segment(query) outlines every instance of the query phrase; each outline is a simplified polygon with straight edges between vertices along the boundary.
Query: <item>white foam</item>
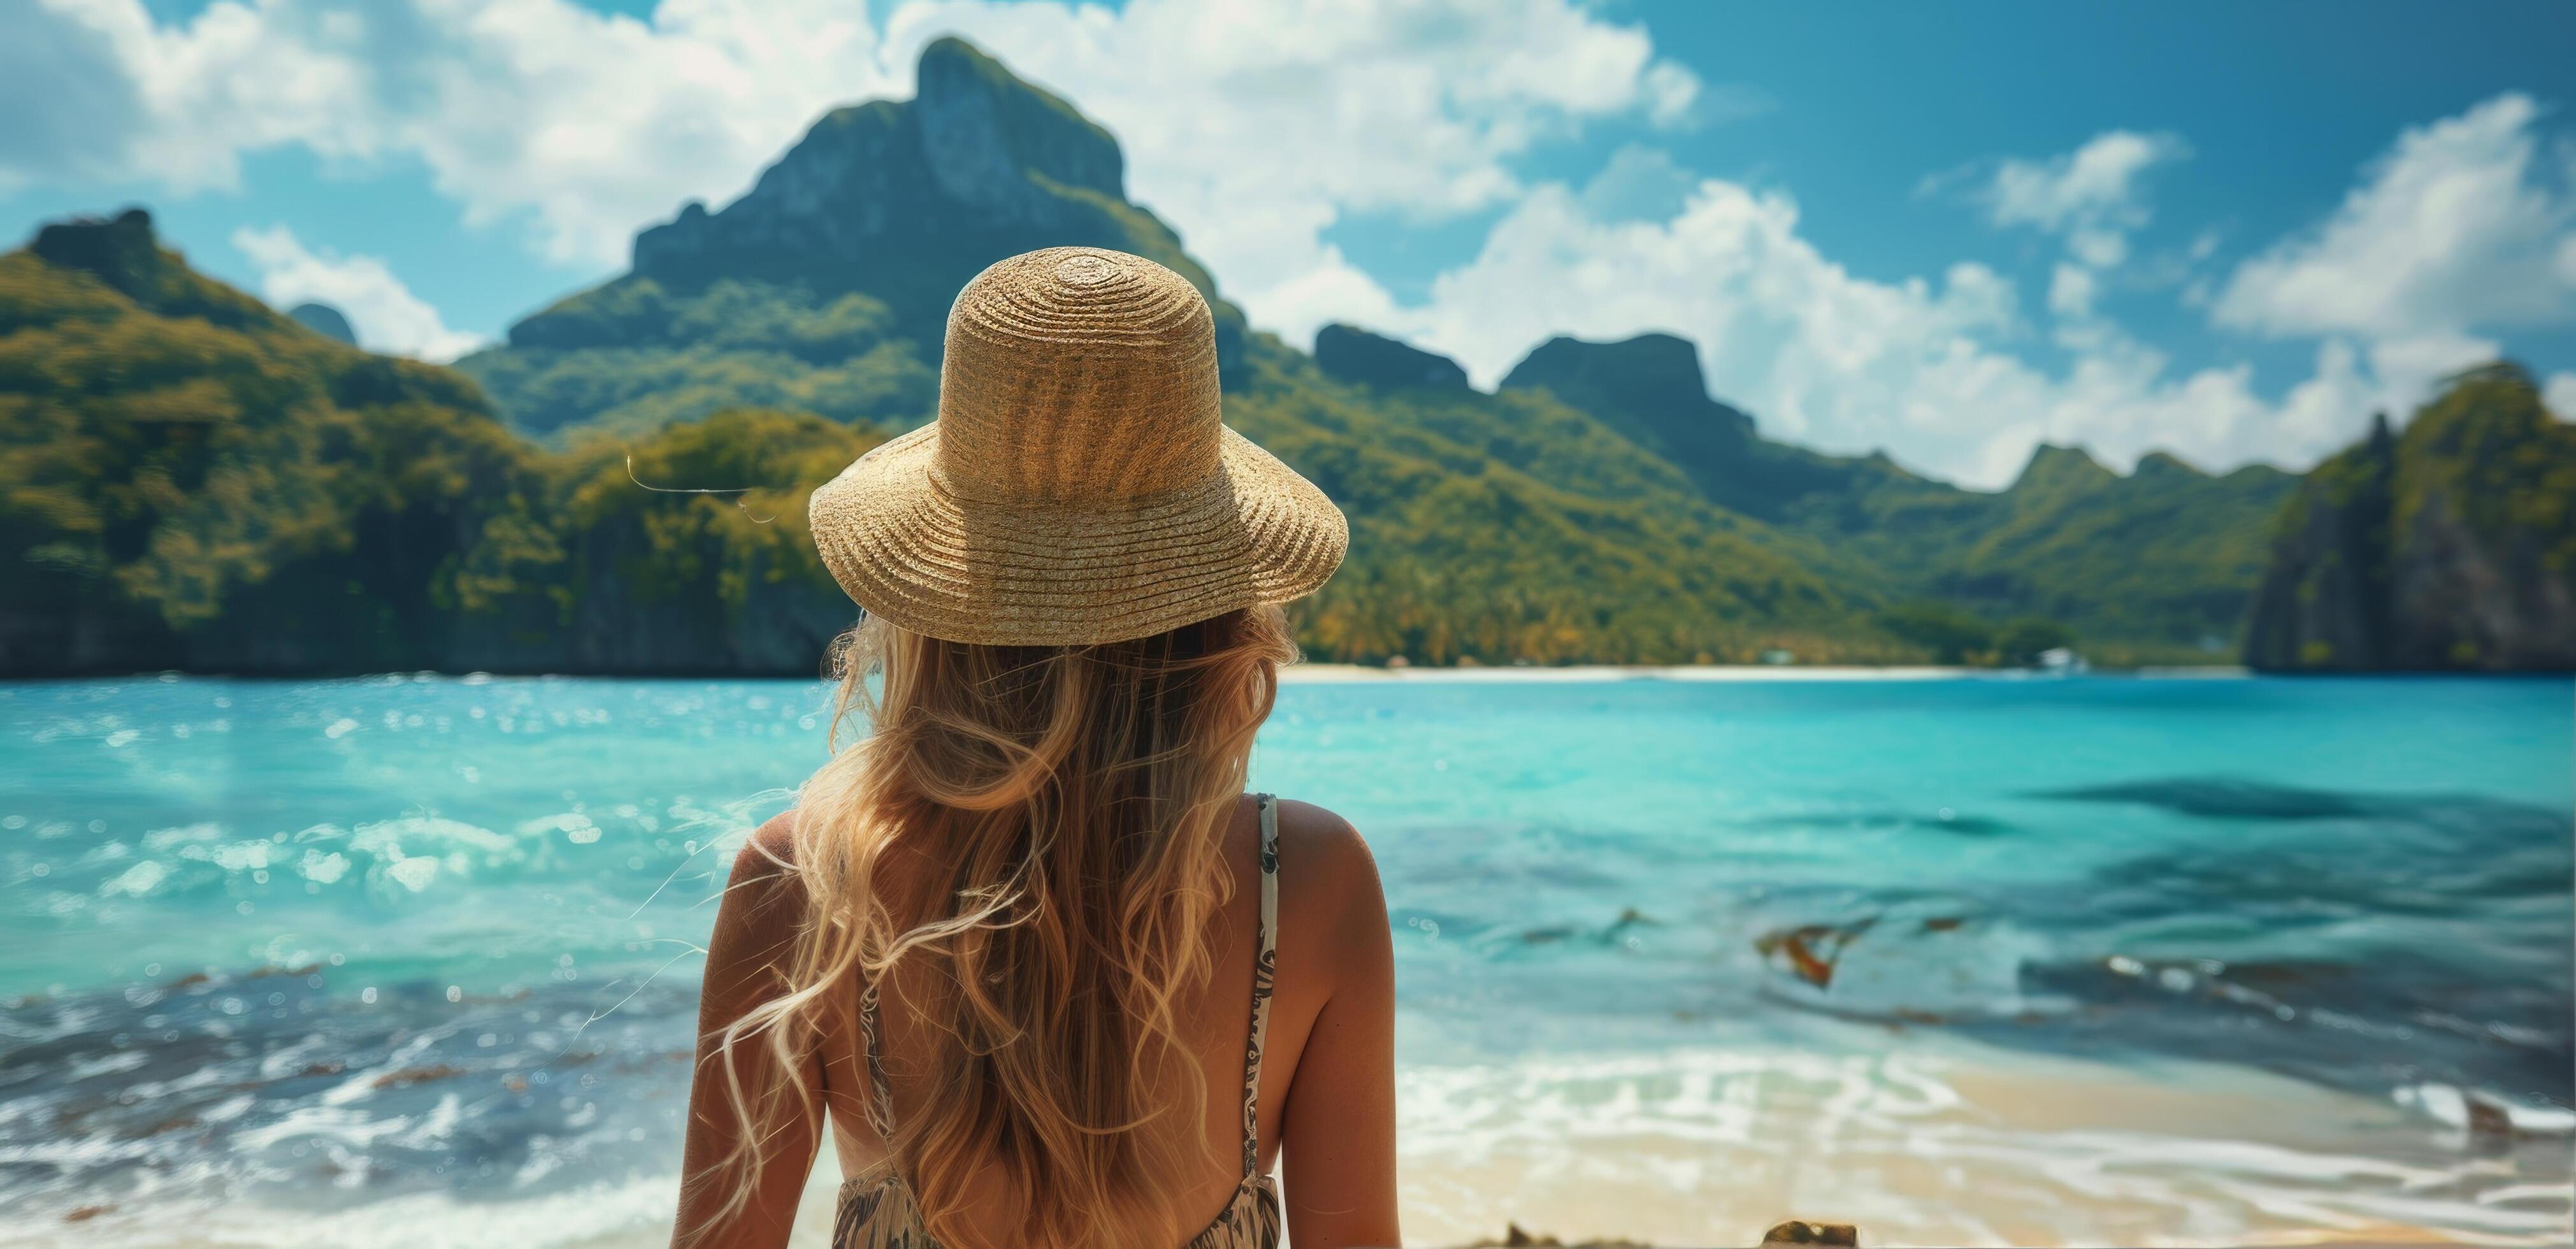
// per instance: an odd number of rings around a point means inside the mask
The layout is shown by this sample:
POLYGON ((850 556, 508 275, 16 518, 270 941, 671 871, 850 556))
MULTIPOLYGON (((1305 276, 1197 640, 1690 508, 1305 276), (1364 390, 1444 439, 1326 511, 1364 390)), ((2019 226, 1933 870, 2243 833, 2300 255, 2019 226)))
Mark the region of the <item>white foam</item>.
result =
POLYGON ((121 893, 137 897, 149 894, 163 882, 169 874, 169 869, 159 861, 147 859, 134 864, 123 873, 103 883, 99 892, 104 895, 121 893))
POLYGON ((2543 1188, 2454 1146, 2383 1103, 2238 1069, 2182 1063, 2150 1070, 1962 1046, 1933 1050, 1911 1043, 1904 1051, 1844 1056, 1799 1050, 1686 1051, 1596 1059, 1549 1058, 1481 1066, 1409 1066, 1399 1070, 1399 1138, 1407 1229, 1432 1244, 1492 1236, 1507 1217, 1534 1229, 1665 1243, 1740 1243, 1781 1215, 1858 1222, 1877 1243, 1989 1243, 2036 1240, 2225 1245, 2323 1232, 2360 1239, 2394 1226, 2495 1243, 2548 1244, 2567 1239, 2576 1188, 2543 1188))

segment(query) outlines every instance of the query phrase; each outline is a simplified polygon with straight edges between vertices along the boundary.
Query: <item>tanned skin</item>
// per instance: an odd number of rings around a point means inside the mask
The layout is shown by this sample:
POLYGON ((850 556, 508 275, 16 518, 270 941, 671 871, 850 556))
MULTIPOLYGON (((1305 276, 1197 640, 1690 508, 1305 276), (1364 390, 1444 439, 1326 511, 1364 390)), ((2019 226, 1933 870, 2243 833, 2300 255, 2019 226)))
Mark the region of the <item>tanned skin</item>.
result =
MULTIPOLYGON (((1257 1102, 1261 1165, 1281 1165, 1287 1231, 1299 1249, 1398 1245, 1393 1065, 1394 983, 1390 930, 1377 869, 1363 839, 1344 819, 1311 804, 1281 801, 1277 977, 1257 1102)), ((803 907, 797 882, 776 865, 792 853, 793 811, 760 828, 739 856, 710 941, 675 1246, 783 1246, 816 1155, 829 1140, 849 1175, 881 1163, 886 1149, 866 1124, 858 1037, 848 1025, 827 1028, 815 1053, 800 1056, 817 1097, 761 1123, 772 1159, 746 1203, 728 1220, 710 1223, 731 1192, 724 1179, 698 1183, 732 1149, 738 1132, 715 1043, 726 1025, 779 989, 772 962, 782 956, 803 907)), ((1216 971, 1204 1005, 1186 1025, 1206 1082, 1209 1159, 1181 1225, 1201 1228, 1227 1205, 1239 1181, 1241 1080, 1260 893, 1257 811, 1249 798, 1240 801, 1223 835, 1234 892, 1210 934, 1216 971)), ((897 1008, 901 970, 880 1020, 898 1119, 937 1093, 907 1073, 925 1071, 934 1031, 897 1008)), ((996 1211, 976 1229, 983 1244, 1007 1244, 1013 1227, 1007 1193, 998 1188, 976 1205, 996 1211)), ((772 1074, 760 1044, 737 1044, 734 1060, 748 1087, 772 1074)))

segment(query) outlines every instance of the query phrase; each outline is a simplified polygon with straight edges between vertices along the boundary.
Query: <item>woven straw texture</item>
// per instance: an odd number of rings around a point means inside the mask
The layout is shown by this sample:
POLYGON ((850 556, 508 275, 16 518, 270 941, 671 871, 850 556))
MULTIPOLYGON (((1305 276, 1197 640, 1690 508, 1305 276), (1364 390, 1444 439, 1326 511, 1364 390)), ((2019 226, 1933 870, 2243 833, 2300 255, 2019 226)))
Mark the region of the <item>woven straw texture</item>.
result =
POLYGON ((984 271, 961 291, 948 321, 938 420, 869 452, 813 494, 809 514, 820 554, 840 584, 861 607, 911 631, 954 641, 998 645, 1080 645, 1143 637, 1242 607, 1289 601, 1317 589, 1337 567, 1348 546, 1347 521, 1317 487, 1221 422, 1212 315, 1203 297, 1180 275, 1143 258, 1098 248, 1054 248, 1014 256, 984 271))

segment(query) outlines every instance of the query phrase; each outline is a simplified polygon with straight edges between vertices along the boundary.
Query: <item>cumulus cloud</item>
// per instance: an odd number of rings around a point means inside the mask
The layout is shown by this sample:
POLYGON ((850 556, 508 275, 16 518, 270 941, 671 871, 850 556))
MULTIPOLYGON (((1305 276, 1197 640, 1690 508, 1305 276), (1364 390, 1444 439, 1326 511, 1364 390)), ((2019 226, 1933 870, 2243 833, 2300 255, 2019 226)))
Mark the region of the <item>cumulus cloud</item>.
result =
POLYGON ((1993 163, 1989 173, 1974 164, 1927 181, 1927 188, 1974 177, 1970 198, 1983 207, 1990 222, 1999 227, 2031 227, 2062 238, 2065 257, 2054 266, 2047 302, 2055 341, 2078 352, 2102 351, 2125 342, 2124 331, 2099 313, 2096 302, 2106 287, 2149 287, 2170 284, 2189 263, 2173 257, 2140 273, 2119 273, 2130 260, 2129 235, 2153 218, 2145 193, 2145 174, 2157 165, 2189 159, 2191 149, 2178 135, 2112 130, 2097 135, 2073 151, 2043 161, 2009 157, 1993 163))
MULTIPOLYGON (((2576 315, 2576 166, 2544 162, 2534 128, 2541 110, 2528 96, 2507 92, 2458 115, 2405 131, 2321 223, 2280 242, 2238 265, 2210 304, 2217 326, 2275 337, 2321 337, 2353 344, 2368 360, 2380 404, 2402 419, 2450 373, 2498 358, 2502 346, 2489 335, 2509 328, 2568 324, 2576 315)), ((2561 373, 2548 382, 2550 401, 2563 416, 2576 396, 2576 384, 2561 373)))
POLYGON ((2576 372, 2559 372, 2548 378, 2544 390, 2544 404, 2561 421, 2576 421, 2576 372))
POLYGON ((1388 306, 1384 290, 1321 236, 1349 213, 1386 213, 1426 220, 1512 202, 1525 191, 1509 162, 1546 138, 1569 136, 1588 121, 1627 114, 1668 125, 1688 121, 1703 91, 1689 69, 1657 57, 1643 28, 1616 25, 1567 0, 1250 4, 1143 0, 1118 12, 1053 5, 919 4, 898 9, 888 22, 888 41, 910 48, 937 30, 961 30, 1019 71, 1068 95, 1117 133, 1129 156, 1130 193, 1172 222, 1259 324, 1302 343, 1327 319, 1367 315, 1388 306))
MULTIPOLYGON (((1767 434, 1846 454, 1884 448, 1914 467, 1983 488, 2008 484, 2040 441, 2084 444, 2117 467, 2159 448, 2215 468, 2257 460, 2304 462, 2345 443, 2366 419, 2376 386, 2365 361, 2346 343, 2321 345, 2311 378, 2275 402, 2258 395, 2248 366, 2178 372, 2165 354, 2115 331, 2098 336, 2061 373, 2040 369, 2014 348, 2029 336, 2013 283, 1984 265, 1962 261, 1934 280, 1879 281, 1851 273, 1800 234, 1797 202, 1787 193, 1705 178, 1678 212, 1663 220, 1605 220, 1586 211, 1582 195, 1564 186, 1540 186, 1498 224, 1477 259, 1436 279, 1428 300, 1376 322, 1459 358, 1477 383, 1491 385, 1534 343, 1557 332, 1604 340, 1660 329, 1696 340, 1715 391, 1756 414, 1767 434)), ((2050 301, 2067 308, 2089 300, 2090 269, 2068 264, 2050 301)))
MULTIPOLYGON (((2099 134, 2074 151, 2044 162, 2010 158, 2001 161, 1977 195, 1996 225, 2025 225, 2078 237, 2091 232, 2126 230, 2145 224, 2149 213, 2143 197, 2143 176, 2151 167, 2188 158, 2191 149, 2178 136, 2114 130, 2099 134)), ((2102 247, 2098 240, 2085 246, 2102 247)))
MULTIPOLYGON (((292 144, 338 161, 415 157, 471 224, 523 220, 536 250, 554 260, 605 266, 621 259, 632 231, 689 199, 731 196, 827 105, 889 85, 874 28, 824 0, 783 0, 756 8, 707 0, 667 0, 649 23, 556 0, 428 0, 354 8, 304 0, 218 2, 183 23, 159 24, 138 0, 42 0, 29 25, 103 40, 115 51, 131 122, 95 135, 98 172, 186 191, 237 186, 243 155, 292 144)), ((31 181, 47 171, 24 166, 0 170, 31 181)))
POLYGON ((307 301, 329 304, 346 315, 361 345, 370 349, 440 362, 451 360, 482 344, 478 336, 446 328, 436 309, 413 295, 378 257, 342 256, 310 250, 287 227, 275 226, 264 230, 240 229, 230 241, 258 268, 263 297, 281 309, 307 301))
POLYGON ((2540 110, 2530 97, 2509 92, 2459 115, 2406 131, 2323 223, 2251 258, 2236 269, 2216 298, 2211 314, 2219 325, 2277 336, 2347 334, 2382 340, 2455 338, 2474 329, 2560 323, 2576 314, 2576 205, 2568 170, 2543 168, 2533 127, 2540 110))
MULTIPOLYGON (((113 49, 121 76, 90 75, 132 114, 124 123, 103 110, 98 151, 123 174, 184 190, 234 185, 243 153, 292 143, 338 159, 418 158, 471 224, 520 223, 545 257, 604 268, 623 261, 632 232, 690 199, 729 200, 826 108, 864 98, 909 95, 918 50, 939 34, 962 33, 1111 126, 1127 149, 1132 194, 1168 218, 1264 323, 1299 337, 1312 332, 1325 291, 1367 301, 1376 284, 1320 239, 1338 218, 1359 211, 1433 217, 1489 207, 1521 193, 1508 160, 1593 119, 1630 114, 1665 127, 1741 115, 1766 101, 1743 91, 1706 92, 1688 68, 1657 57, 1643 28, 1612 23, 1574 0, 1304 0, 1138 0, 1123 7, 907 0, 876 23, 842 0, 664 0, 645 21, 560 0, 416 0, 352 10, 301 0, 219 3, 183 24, 158 25, 138 0, 45 0, 35 19, 64 40, 113 49)), ((0 149, 0 180, 63 173, 59 157, 0 149)))
MULTIPOLYGON (((184 27, 158 25, 138 0, 36 0, 11 18, 11 39, 31 48, 78 49, 79 90, 32 112, 53 126, 80 125, 82 146, 74 170, 35 154, 0 148, 0 180, 31 182, 66 173, 151 181, 181 192, 237 186, 241 154, 290 142, 330 158, 364 156, 383 149, 387 136, 379 110, 365 105, 372 76, 363 52, 363 29, 354 15, 324 13, 277 2, 213 4, 184 27)), ((74 66, 56 63, 39 81, 74 72, 74 66)))

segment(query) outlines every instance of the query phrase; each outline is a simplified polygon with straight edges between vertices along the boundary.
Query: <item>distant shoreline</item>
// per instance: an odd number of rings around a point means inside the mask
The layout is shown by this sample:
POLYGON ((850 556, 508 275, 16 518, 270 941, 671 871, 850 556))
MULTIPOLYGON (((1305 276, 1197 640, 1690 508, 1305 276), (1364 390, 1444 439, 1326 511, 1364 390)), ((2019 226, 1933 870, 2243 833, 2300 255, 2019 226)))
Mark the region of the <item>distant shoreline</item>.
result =
MULTIPOLYGON (((1284 684, 1329 684, 1395 681, 1437 683, 1574 683, 1643 680, 1699 683, 1718 682, 1919 681, 1932 680, 2055 680, 2063 674, 2029 669, 2004 669, 1951 666, 1701 665, 1426 666, 1396 668, 1336 663, 1301 663, 1281 670, 1284 684)), ((2095 670, 2080 675, 2176 679, 2248 679, 2254 675, 2249 668, 2231 665, 2152 666, 2133 669, 2095 670)))

